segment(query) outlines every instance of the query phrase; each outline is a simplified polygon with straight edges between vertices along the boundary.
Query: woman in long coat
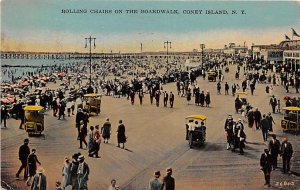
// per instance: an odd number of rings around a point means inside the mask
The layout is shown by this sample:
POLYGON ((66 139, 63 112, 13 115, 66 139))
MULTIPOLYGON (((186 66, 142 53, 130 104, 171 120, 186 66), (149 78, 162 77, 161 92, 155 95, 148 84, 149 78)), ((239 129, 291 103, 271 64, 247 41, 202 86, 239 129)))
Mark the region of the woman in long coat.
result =
POLYGON ((65 162, 62 170, 63 182, 63 188, 64 190, 67 186, 71 185, 71 160, 67 157, 65 157, 65 162))
POLYGON ((117 133, 118 147, 120 147, 120 144, 123 143, 123 148, 122 146, 123 150, 125 148, 124 143, 126 143, 125 128, 124 124, 122 123, 122 119, 121 121, 120 119, 118 128, 117 133))
POLYGON ((206 107, 209 107, 210 103, 211 103, 210 94, 207 90, 207 93, 205 97, 206 107))
POLYGON ((94 145, 94 134, 93 130, 94 132, 94 127, 92 126, 90 126, 90 131, 88 137, 88 151, 89 155, 93 155, 92 154, 95 148, 94 145))
POLYGON ((200 100, 200 93, 198 89, 195 94, 195 105, 199 106, 200 100))
POLYGON ((251 109, 248 113, 248 127, 251 128, 253 127, 254 123, 254 114, 252 110, 251 109))

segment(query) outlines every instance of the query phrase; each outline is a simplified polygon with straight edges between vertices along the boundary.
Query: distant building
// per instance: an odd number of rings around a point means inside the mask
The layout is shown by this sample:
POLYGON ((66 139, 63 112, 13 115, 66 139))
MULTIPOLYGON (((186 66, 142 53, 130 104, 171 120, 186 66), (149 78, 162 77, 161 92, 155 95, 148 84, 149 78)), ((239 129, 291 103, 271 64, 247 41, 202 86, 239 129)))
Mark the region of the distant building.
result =
POLYGON ((300 40, 294 40, 290 41, 282 41, 279 45, 284 49, 283 54, 283 61, 285 64, 289 64, 290 66, 294 71, 300 69, 300 40))
POLYGON ((297 69, 299 68, 300 60, 300 40, 290 40, 286 41, 283 41, 278 44, 264 45, 252 45, 251 49, 252 51, 252 55, 253 59, 255 59, 259 58, 264 60, 264 61, 276 64, 276 63, 291 64, 291 65, 293 69, 297 69))
POLYGON ((235 43, 229 43, 228 47, 226 44, 224 47, 223 51, 225 55, 233 55, 231 56, 237 55, 242 56, 246 56, 248 52, 248 47, 244 45, 245 46, 236 46, 235 43))

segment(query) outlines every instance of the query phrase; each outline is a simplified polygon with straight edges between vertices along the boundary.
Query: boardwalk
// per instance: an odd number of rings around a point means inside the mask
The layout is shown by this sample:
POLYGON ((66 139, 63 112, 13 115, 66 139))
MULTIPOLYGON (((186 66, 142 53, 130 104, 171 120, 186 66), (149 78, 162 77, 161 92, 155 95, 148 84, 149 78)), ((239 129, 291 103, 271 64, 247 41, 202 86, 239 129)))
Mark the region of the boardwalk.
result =
MULTIPOLYGON (((86 162, 89 164, 91 170, 89 186, 92 190, 107 189, 111 179, 115 178, 122 187, 127 190, 135 189, 140 190, 147 189, 148 182, 155 170, 160 170, 163 175, 165 168, 172 167, 176 183, 176 189, 191 190, 230 189, 263 189, 264 180, 259 165, 260 156, 266 146, 262 140, 261 131, 254 131, 246 126, 247 142, 244 157, 226 150, 225 138, 223 127, 226 116, 231 113, 236 120, 241 116, 234 113, 234 98, 230 95, 216 95, 216 83, 198 78, 198 82, 201 90, 210 90, 212 102, 212 108, 204 108, 186 104, 186 99, 175 96, 175 105, 173 109, 150 105, 148 95, 145 95, 145 102, 142 106, 137 103, 132 106, 126 98, 103 97, 102 112, 99 117, 91 117, 89 125, 102 124, 108 116, 112 122, 112 138, 109 144, 101 144, 101 159, 86 158, 86 162), (193 114, 202 114, 207 115, 207 144, 202 148, 189 149, 185 137, 184 117, 193 114), (123 120, 126 127, 126 132, 128 139, 125 150, 116 147, 116 127, 119 119, 123 120)), ((54 189, 54 184, 57 179, 61 180, 61 171, 64 157, 79 151, 79 143, 76 139, 77 132, 74 124, 75 120, 74 115, 64 121, 53 118, 49 110, 46 114, 46 122, 45 138, 30 138, 30 148, 36 148, 38 157, 46 171, 48 182, 48 189, 54 189)), ((27 136, 23 131, 18 129, 19 120, 9 119, 8 124, 8 129, 2 129, 1 138, 1 169, 2 180, 18 190, 27 189, 23 180, 18 181, 14 178, 19 165, 17 154, 18 148, 27 136)), ((271 180, 272 187, 268 189, 299 189, 300 157, 299 149, 300 143, 298 137, 287 135, 294 146, 295 155, 292 161, 292 175, 284 175, 278 170, 273 172, 271 180), (293 182, 294 186, 288 186, 286 182, 293 182)), ((268 105, 269 97, 265 93, 265 84, 258 84, 253 96, 249 95, 249 101, 254 107, 258 107, 263 113, 270 112, 272 108, 268 105)), ((225 74, 225 79, 230 85, 234 82, 242 82, 233 78, 235 66, 230 66, 230 73, 225 74)), ((273 115, 276 123, 275 132, 279 136, 283 136, 279 125, 282 115, 273 115)), ((282 99, 285 95, 282 86, 275 86, 274 93, 282 99)), ((176 92, 176 86, 173 82, 164 86, 164 90, 176 92)), ((80 151, 87 157, 86 149, 80 151)), ((224 94, 224 82, 221 87, 224 94)), ((281 166, 281 159, 278 164, 281 166)))

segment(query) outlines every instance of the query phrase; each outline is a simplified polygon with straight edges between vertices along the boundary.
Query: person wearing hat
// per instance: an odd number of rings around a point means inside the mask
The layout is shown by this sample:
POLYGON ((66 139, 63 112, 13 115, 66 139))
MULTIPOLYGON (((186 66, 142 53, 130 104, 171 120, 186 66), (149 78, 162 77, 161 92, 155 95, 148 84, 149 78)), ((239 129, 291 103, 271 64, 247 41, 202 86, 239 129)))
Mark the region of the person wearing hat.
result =
POLYGON ((277 104, 277 100, 274 95, 270 98, 269 105, 271 105, 273 113, 275 113, 275 111, 277 104))
POLYGON ((283 167, 283 173, 286 173, 290 171, 290 161, 292 157, 293 153, 293 148, 291 143, 287 141, 289 140, 285 137, 284 139, 283 137, 281 148, 281 152, 283 167))
POLYGON ((269 123, 267 119, 266 120, 266 116, 267 115, 263 114, 263 118, 260 123, 261 127, 261 129, 263 137, 264 142, 266 142, 268 137, 269 125, 269 123))
POLYGON ((69 98, 68 97, 66 105, 68 116, 69 117, 70 117, 72 104, 72 100, 73 99, 69 98))
POLYGON ((63 190, 65 189, 61 186, 61 182, 60 181, 56 181, 55 188, 55 190, 63 190))
POLYGON ((274 133, 272 136, 272 140, 270 140, 269 145, 269 150, 271 155, 272 161, 272 165, 274 171, 277 167, 277 164, 278 156, 280 152, 280 144, 279 140, 276 139, 276 135, 274 133))
POLYGON ((90 172, 88 164, 85 163, 84 160, 85 159, 83 155, 81 155, 78 157, 79 163, 77 173, 78 189, 80 190, 84 190, 88 189, 88 185, 87 185, 89 173, 90 172))
POLYGON ((58 119, 59 121, 61 117, 64 119, 65 119, 65 111, 66 105, 64 99, 62 99, 59 104, 58 119))
POLYGON ((83 149, 82 143, 84 143, 86 147, 86 150, 88 146, 86 141, 87 131, 87 127, 86 125, 82 125, 83 126, 80 126, 79 141, 80 145, 79 149, 83 149))
POLYGON ((72 161, 70 169, 71 179, 71 183, 72 189, 77 190, 78 188, 77 174, 78 168, 79 163, 78 158, 81 154, 79 153, 75 153, 74 155, 73 153, 72 160, 72 161))
MULTIPOLYGON (((242 125, 239 127, 238 136, 237 134, 239 145, 239 150, 240 150, 239 154, 242 155, 244 154, 244 150, 243 149, 245 146, 245 144, 244 144, 246 140, 246 134, 245 134, 243 125, 242 125)), ((241 120, 240 118, 237 125, 242 124, 241 122, 241 120)))
POLYGON ((19 178, 19 176, 23 169, 24 169, 24 179, 27 179, 27 160, 28 156, 30 153, 30 148, 28 147, 29 139, 24 139, 24 144, 20 146, 19 151, 19 160, 20 160, 22 165, 20 167, 17 173, 16 174, 16 178, 19 178))
POLYGON ((205 101, 205 95, 203 90, 200 94, 199 100, 200 102, 200 104, 203 108, 205 101))
POLYGON ((36 173, 37 168, 37 164, 36 164, 37 162, 40 166, 41 164, 37 157, 35 153, 36 153, 36 149, 32 149, 32 153, 30 154, 29 155, 27 159, 28 171, 29 177, 26 182, 29 187, 30 185, 31 179, 36 173))
POLYGON ((170 108, 173 108, 174 104, 174 95, 171 91, 169 97, 170 108))
POLYGON ((258 109, 257 107, 256 110, 254 112, 254 122, 255 120, 256 129, 259 130, 261 126, 260 125, 262 117, 261 113, 258 109))
POLYGON ((262 172, 263 171, 265 179, 265 184, 263 185, 268 185, 268 187, 272 186, 270 184, 270 177, 272 168, 271 155, 270 156, 269 151, 268 149, 264 149, 264 153, 262 153, 260 160, 260 164, 262 172))
POLYGON ((126 143, 125 126, 122 121, 123 120, 119 120, 119 125, 117 131, 117 139, 118 143, 117 147, 120 147, 121 142, 123 145, 123 147, 122 147, 124 150, 125 146, 124 144, 126 143))
POLYGON ((209 91, 208 90, 205 96, 206 107, 210 107, 209 106, 211 102, 210 95, 209 91))
POLYGON ((107 145, 109 138, 110 140, 111 130, 111 124, 109 120, 109 118, 107 118, 105 123, 103 125, 101 129, 102 136, 104 140, 104 144, 105 142, 107 145))
POLYGON ((95 158, 100 158, 99 154, 101 141, 101 133, 99 129, 99 125, 96 125, 95 128, 94 135, 93 133, 94 143, 94 147, 95 145, 94 149, 94 153, 93 154, 97 157, 95 158))
POLYGON ((167 175, 163 178, 163 185, 162 185, 164 190, 175 190, 175 180, 172 176, 172 168, 167 168, 166 171, 167 175))
POLYGON ((110 190, 121 190, 119 186, 116 184, 116 180, 114 179, 111 180, 111 186, 107 189, 110 190))
POLYGON ((58 111, 58 107, 57 98, 54 98, 52 102, 53 115, 55 118, 58 111))
POLYGON ((44 173, 44 169, 41 167, 39 167, 36 171, 36 173, 33 179, 32 186, 31 185, 31 190, 46 190, 47 188, 47 182, 46 177, 44 173))
POLYGON ((239 117, 238 121, 233 127, 234 146, 232 150, 232 152, 235 152, 235 149, 239 147, 240 141, 240 134, 241 130, 240 132, 241 128, 243 131, 244 127, 242 123, 240 118, 239 117))
POLYGON ((156 171, 155 173, 154 171, 154 178, 150 180, 149 185, 149 190, 162 190, 162 183, 159 179, 160 175, 161 177, 160 171, 156 171))
POLYGON ((80 130, 81 122, 85 119, 85 115, 80 107, 79 109, 78 107, 78 113, 77 111, 75 122, 76 120, 76 127, 78 131, 77 141, 78 139, 79 141, 80 130))
POLYGON ((270 112, 269 112, 267 116, 266 117, 267 120, 269 124, 269 131, 272 132, 273 132, 273 124, 276 124, 270 112))
POLYGON ((94 144, 95 146, 94 137, 94 126, 90 126, 90 130, 88 136, 88 152, 90 157, 92 157, 92 155, 94 151, 95 147, 94 144))
POLYGON ((64 190, 67 186, 71 185, 71 162, 70 158, 66 156, 64 160, 64 163, 62 171, 63 181, 63 188, 64 190))
POLYGON ((225 126, 224 127, 227 140, 227 150, 231 149, 231 145, 234 145, 234 140, 233 127, 234 123, 233 120, 232 115, 228 115, 228 116, 225 122, 225 126))

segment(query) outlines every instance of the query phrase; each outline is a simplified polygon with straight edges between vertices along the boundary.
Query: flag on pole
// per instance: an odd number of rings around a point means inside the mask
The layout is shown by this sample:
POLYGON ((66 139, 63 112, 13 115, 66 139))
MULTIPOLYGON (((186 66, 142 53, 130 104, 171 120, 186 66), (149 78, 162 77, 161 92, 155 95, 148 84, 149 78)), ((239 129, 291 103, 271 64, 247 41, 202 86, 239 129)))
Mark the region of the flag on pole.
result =
POLYGON ((286 34, 285 35, 285 39, 287 40, 291 40, 286 34))
POLYGON ((291 27, 293 34, 291 35, 295 36, 300 37, 300 35, 296 33, 296 31, 292 28, 291 27))

